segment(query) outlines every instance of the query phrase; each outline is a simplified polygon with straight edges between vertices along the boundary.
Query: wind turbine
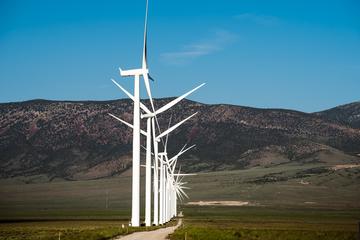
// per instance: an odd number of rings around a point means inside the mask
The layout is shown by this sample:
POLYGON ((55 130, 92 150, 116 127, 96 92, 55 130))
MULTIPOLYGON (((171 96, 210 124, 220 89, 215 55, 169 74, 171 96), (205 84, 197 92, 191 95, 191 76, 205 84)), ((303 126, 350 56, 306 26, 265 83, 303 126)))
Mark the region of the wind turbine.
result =
MULTIPOLYGON (((156 137, 155 132, 153 132, 154 154, 154 160, 155 158, 154 165, 154 224, 157 225, 159 224, 158 219, 158 208, 159 204, 158 199, 158 193, 159 187, 158 174, 159 170, 157 165, 158 161, 158 142, 165 136, 166 136, 176 129, 191 118, 197 114, 196 112, 188 117, 176 124, 169 128, 165 131, 157 136, 156 137)), ((116 119, 122 123, 134 129, 134 125, 132 125, 129 123, 117 117, 112 114, 108 114, 112 117, 116 119)), ((160 186, 162 186, 164 180, 163 177, 164 177, 161 173, 160 176, 160 186)), ((160 224, 164 224, 162 216, 163 212, 161 210, 160 215, 160 224)), ((144 130, 139 129, 139 132, 145 136, 148 136, 147 132, 143 131, 144 130)), ((162 201, 160 201, 160 209, 162 209, 163 204, 162 206, 162 201)), ((154 128, 154 119, 152 119, 152 124, 154 128)), ((145 165, 148 167, 147 168, 151 169, 151 166, 145 165)), ((160 163, 162 164, 162 160, 160 157, 160 163)), ((160 172, 162 168, 162 165, 160 167, 160 172)), ((162 193, 160 199, 161 200, 162 195, 162 193)), ((139 166, 140 168, 140 163, 139 166)))
POLYGON ((193 174, 175 174, 175 170, 177 163, 178 157, 194 147, 196 145, 193 145, 185 149, 186 145, 186 143, 183 148, 179 151, 180 152, 171 158, 171 159, 167 160, 167 164, 168 168, 167 174, 169 179, 168 192, 168 199, 167 197, 168 205, 168 214, 167 216, 168 220, 169 220, 177 215, 177 211, 176 207, 177 203, 176 198, 176 185, 175 176, 184 176, 195 175, 193 174))
MULTIPOLYGON (((164 223, 164 195, 165 191, 164 186, 165 177, 164 168, 163 162, 164 162, 163 158, 164 154, 160 155, 160 190, 161 188, 160 195, 160 219, 159 223, 162 224, 164 223)), ((182 124, 197 114, 198 113, 195 113, 178 123, 169 128, 165 131, 156 137, 154 143, 155 148, 154 151, 157 152, 158 152, 158 142, 160 142, 161 138, 168 135, 169 133, 173 131, 182 124)), ((155 154, 155 159, 157 159, 157 157, 155 154)))
POLYGON ((157 196, 156 191, 159 189, 155 186, 158 182, 155 178, 159 174, 155 170, 158 160, 157 156, 158 146, 157 140, 162 138, 155 138, 155 120, 160 132, 160 130, 156 115, 165 111, 180 101, 194 91, 204 85, 203 84, 166 105, 156 111, 155 110, 150 87, 149 80, 153 80, 149 74, 147 59, 147 29, 148 7, 148 0, 146 0, 146 6, 143 46, 142 63, 142 67, 137 69, 125 70, 119 68, 121 77, 134 77, 134 94, 132 95, 124 89, 113 80, 134 102, 133 119, 133 123, 132 125, 112 115, 111 116, 116 118, 120 121, 133 128, 132 165, 132 210, 131 225, 135 227, 140 226, 140 133, 145 134, 147 141, 146 164, 146 200, 145 221, 147 226, 150 226, 151 222, 151 136, 153 139, 155 156, 154 180, 154 223, 157 223, 155 214, 157 206, 155 204, 157 196), (152 112, 143 104, 140 101, 140 77, 143 77, 144 82, 147 94, 149 98, 152 112), (140 118, 147 118, 147 131, 145 132, 140 129, 140 118), (146 114, 140 115, 140 107, 146 114))
MULTIPOLYGON (((187 174, 175 173, 175 169, 177 162, 178 157, 194 147, 196 145, 193 145, 185 149, 186 143, 181 150, 174 156, 170 159, 167 158, 166 150, 163 152, 165 159, 164 165, 166 166, 166 183, 167 181, 166 188, 166 200, 165 219, 163 223, 169 222, 171 218, 177 216, 177 197, 176 188, 180 188, 187 189, 186 187, 182 187, 183 184, 180 179, 178 182, 178 186, 174 186, 176 185, 175 177, 184 176, 192 176, 197 174, 187 174)), ((155 170, 155 165, 150 167, 155 170)), ((148 167, 145 165, 141 165, 141 167, 148 167)), ((167 146, 167 139, 164 145, 167 146)), ((146 135, 145 131, 143 131, 143 135, 146 135)), ((145 150, 146 150, 146 146, 142 146, 145 150)), ((157 161, 161 161, 160 156, 157 161)), ((156 170, 160 173, 160 168, 156 170)))
POLYGON ((154 107, 150 88, 149 79, 152 79, 149 74, 147 63, 147 28, 148 6, 148 0, 146 2, 146 8, 144 30, 143 52, 142 57, 142 67, 138 69, 125 70, 119 69, 121 77, 134 77, 134 103, 133 126, 133 134, 132 171, 132 212, 131 225, 135 227, 140 226, 140 76, 143 77, 147 93, 150 99, 151 105, 154 112, 154 107))
POLYGON ((184 198, 184 197, 189 198, 187 194, 185 193, 184 189, 191 189, 182 185, 187 184, 184 182, 182 182, 183 177, 186 176, 197 175, 195 174, 184 174, 180 173, 181 169, 180 168, 177 174, 173 174, 174 177, 176 177, 174 181, 174 191, 175 189, 174 197, 174 201, 173 206, 175 217, 177 214, 177 198, 178 196, 181 202, 184 198), (182 178, 179 178, 180 177, 182 178))
MULTIPOLYGON (((144 104, 140 102, 140 106, 141 110, 143 110, 145 114, 141 114, 141 118, 147 118, 146 142, 146 166, 149 166, 146 168, 145 201, 145 222, 146 226, 151 226, 151 216, 150 218, 151 210, 151 164, 151 138, 155 139, 155 121, 157 121, 156 116, 166 111, 194 92, 206 84, 203 83, 179 97, 174 99, 157 110, 153 111, 149 110, 144 104)), ((134 96, 130 93, 123 87, 113 79, 111 79, 116 86, 122 91, 131 99, 135 102, 134 96)), ((154 207, 154 224, 157 225, 158 220, 156 216, 157 208, 157 204, 154 207)), ((118 118, 111 114, 108 115, 116 118, 120 121, 129 126, 126 122, 118 118)), ((154 195, 154 202, 158 201, 156 193, 154 195)), ((155 156, 159 155, 155 150, 155 156)), ((154 185, 155 191, 156 191, 156 182, 154 185)), ((156 143, 154 141, 154 148, 156 148, 155 145, 156 143)), ((156 172, 154 169, 154 177, 156 172)), ((156 164, 155 168, 157 168, 157 162, 156 164)))
MULTIPOLYGON (((177 162, 178 157, 194 147, 195 145, 191 146, 186 149, 185 148, 187 144, 185 144, 181 150, 174 156, 170 159, 168 158, 167 147, 169 134, 167 134, 164 146, 164 150, 160 154, 159 160, 161 164, 160 165, 160 190, 161 188, 160 195, 160 224, 166 223, 170 220, 173 215, 174 210, 173 210, 171 198, 172 200, 172 193, 174 181, 173 175, 177 162)), ((171 118, 170 116, 169 125, 169 129, 171 122, 171 118)))

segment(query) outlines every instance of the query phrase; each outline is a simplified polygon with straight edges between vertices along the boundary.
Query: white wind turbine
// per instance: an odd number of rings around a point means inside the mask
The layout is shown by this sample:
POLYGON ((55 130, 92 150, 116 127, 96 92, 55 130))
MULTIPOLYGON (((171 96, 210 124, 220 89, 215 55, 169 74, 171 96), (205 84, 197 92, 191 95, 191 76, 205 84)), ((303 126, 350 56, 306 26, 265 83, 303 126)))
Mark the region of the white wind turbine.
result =
MULTIPOLYGON (((162 198, 159 200, 164 199, 160 203, 160 208, 162 209, 160 212, 160 219, 159 224, 163 224, 171 220, 171 218, 176 216, 176 206, 173 205, 176 204, 175 188, 174 185, 175 181, 174 176, 180 175, 183 176, 192 175, 196 174, 174 174, 176 164, 178 157, 194 147, 195 145, 189 147, 185 149, 186 143, 183 148, 174 156, 169 160, 167 157, 167 153, 165 149, 164 152, 159 153, 158 161, 164 163, 158 168, 158 172, 164 175, 160 182, 160 194, 163 190, 162 198), (163 183, 166 182, 166 184, 163 183), (163 187, 166 186, 166 188, 163 187)), ((155 165, 151 168, 155 169, 155 165)), ((167 139, 165 145, 165 147, 167 143, 167 139)))
MULTIPOLYGON (((176 211, 173 206, 173 200, 172 202, 173 195, 172 191, 174 190, 174 173, 177 162, 178 157, 194 147, 195 145, 191 146, 186 149, 185 148, 187 144, 185 144, 181 150, 174 156, 170 159, 168 159, 167 149, 168 139, 168 135, 167 133, 163 152, 159 153, 160 169, 160 224, 168 222, 174 215, 175 217, 174 211, 176 211)), ((168 125, 170 126, 171 122, 171 117, 168 125)))
MULTIPOLYGON (((134 96, 129 93, 113 80, 133 101, 134 103, 133 124, 132 125, 112 115, 111 116, 116 118, 120 121, 133 128, 132 165, 132 209, 131 226, 140 226, 140 133, 145 135, 147 140, 146 165, 146 200, 145 221, 147 226, 151 226, 151 145, 151 140, 153 140, 155 157, 154 180, 154 222, 157 226, 158 220, 157 207, 158 187, 155 185, 158 184, 158 171, 156 171, 157 160, 158 142, 163 137, 161 133, 156 138, 155 120, 160 132, 159 125, 157 121, 156 115, 167 110, 197 89, 204 85, 203 84, 169 103, 156 111, 154 107, 149 81, 149 79, 154 80, 150 77, 147 62, 147 28, 148 6, 148 0, 147 0, 146 5, 143 48, 142 61, 142 67, 138 69, 125 70, 119 69, 122 77, 134 76, 134 96), (140 102, 140 77, 143 77, 148 97, 149 97, 152 111, 149 110, 145 105, 140 102), (140 129, 140 118, 147 118, 147 131, 145 132, 140 129), (146 114, 140 116, 140 107, 146 114)), ((194 115, 182 121, 180 125, 185 121, 194 115)))
MULTIPOLYGON (((170 159, 170 160, 166 158, 166 161, 164 162, 164 166, 166 166, 166 177, 167 181, 166 190, 166 208, 165 213, 166 217, 164 221, 164 223, 169 222, 172 217, 176 217, 177 215, 177 206, 176 208, 177 200, 176 202, 177 197, 177 193, 176 192, 180 185, 186 184, 180 182, 177 184, 175 180, 175 177, 182 176, 186 176, 195 175, 197 174, 179 174, 181 173, 176 174, 174 173, 178 157, 194 147, 196 145, 193 145, 185 149, 186 145, 186 143, 181 150, 174 156, 170 159), (175 186, 176 184, 179 185, 179 186, 175 186)), ((160 156, 157 161, 161 161, 160 156)), ((150 168, 155 169, 154 165, 150 168)), ((142 167, 146 167, 146 165, 141 165, 142 167)), ((158 172, 160 172, 160 170, 158 167, 158 172)), ((166 140, 165 147, 167 143, 167 141, 166 140)), ((142 148, 146 149, 146 146, 142 148)), ((165 154, 164 152, 164 156, 168 156, 165 154)), ((145 135, 145 131, 143 134, 145 135)))
MULTIPOLYGON (((160 215, 160 222, 158 219, 159 216, 158 211, 159 202, 158 197, 159 186, 158 185, 159 183, 158 174, 160 170, 161 172, 162 166, 163 161, 160 156, 160 163, 161 165, 159 170, 157 159, 158 160, 159 159, 158 152, 158 143, 162 138, 170 133, 176 129, 191 118, 197 114, 196 112, 185 119, 178 123, 174 125, 162 133, 157 136, 156 136, 154 131, 153 130, 154 156, 154 210, 154 224, 156 225, 165 223, 163 221, 163 213, 161 210, 160 215)), ((111 114, 108 114, 111 116, 126 125, 134 129, 134 125, 131 124, 111 114)), ((163 180, 164 175, 160 174, 160 187, 162 186, 164 179, 163 180)), ((149 136, 148 133, 140 129, 141 134, 142 134, 147 137, 149 136)), ((146 165, 146 169, 151 169, 151 164, 150 166, 146 165)), ((152 119, 152 124, 154 129, 154 119, 152 119)), ((161 200, 160 204, 160 209, 162 209, 161 204, 163 203, 161 200)), ((163 195, 161 193, 160 201, 162 198, 163 195)), ((148 145, 148 140, 147 143, 148 145)))
POLYGON ((186 145, 186 143, 183 148, 179 151, 180 152, 171 158, 171 159, 167 160, 167 164, 168 168, 167 175, 169 179, 167 188, 168 192, 167 203, 168 204, 167 221, 169 221, 173 216, 174 218, 177 214, 176 210, 177 211, 176 207, 177 203, 176 188, 179 188, 176 185, 175 177, 181 176, 185 176, 194 175, 196 174, 175 174, 175 170, 177 163, 178 157, 194 147, 196 145, 193 145, 185 149, 186 145))
POLYGON ((179 196, 181 202, 184 198, 184 197, 189 198, 187 194, 185 193, 184 189, 191 189, 182 185, 184 185, 187 183, 182 181, 185 175, 186 176, 192 176, 197 174, 184 174, 180 173, 180 168, 177 174, 173 174, 174 179, 174 183, 173 186, 175 191, 174 195, 173 210, 176 217, 177 213, 177 200, 179 196))
POLYGON ((151 79, 147 65, 147 26, 148 4, 148 0, 146 3, 145 26, 144 31, 143 54, 142 59, 142 67, 138 69, 124 70, 120 69, 120 76, 125 77, 134 76, 134 103, 133 126, 133 134, 132 169, 132 212, 131 225, 135 227, 140 226, 140 76, 143 77, 147 93, 150 99, 152 108, 154 109, 151 94, 149 82, 149 78, 151 79))
MULTIPOLYGON (((164 162, 163 157, 164 155, 162 154, 159 156, 156 154, 159 153, 158 148, 158 142, 165 136, 169 134, 185 122, 197 114, 196 112, 185 119, 178 123, 174 125, 159 135, 155 137, 154 146, 155 159, 159 159, 160 163, 159 172, 160 170, 160 177, 159 181, 160 185, 160 199, 158 204, 154 198, 154 203, 156 207, 159 203, 160 204, 159 223, 162 224, 164 223, 164 187, 164 180, 165 182, 164 175, 164 170, 163 172, 164 166, 164 162)), ((158 189, 154 185, 154 195, 158 189)), ((156 163, 155 165, 155 170, 156 174, 158 172, 156 168, 156 163)))
MULTIPOLYGON (((146 226, 151 226, 151 139, 156 139, 155 133, 156 131, 155 126, 156 116, 164 112, 172 107, 188 96, 201 87, 205 85, 205 82, 179 97, 171 101, 154 112, 150 111, 146 106, 140 102, 140 108, 146 113, 141 115, 141 118, 147 118, 147 130, 143 132, 143 135, 146 136, 146 166, 145 201, 145 222, 146 226)), ((158 205, 155 203, 158 201, 157 188, 158 181, 155 169, 154 170, 154 224, 157 225, 158 223, 158 205)), ((112 78, 113 83, 119 87, 129 98, 135 101, 134 96, 113 79, 112 78)), ((130 127, 133 128, 133 126, 125 121, 111 114, 108 114, 130 127)), ((154 141, 154 151, 155 156, 158 156, 157 147, 155 147, 155 143, 157 145, 154 141)), ((156 160, 155 165, 156 170, 158 168, 156 160)))

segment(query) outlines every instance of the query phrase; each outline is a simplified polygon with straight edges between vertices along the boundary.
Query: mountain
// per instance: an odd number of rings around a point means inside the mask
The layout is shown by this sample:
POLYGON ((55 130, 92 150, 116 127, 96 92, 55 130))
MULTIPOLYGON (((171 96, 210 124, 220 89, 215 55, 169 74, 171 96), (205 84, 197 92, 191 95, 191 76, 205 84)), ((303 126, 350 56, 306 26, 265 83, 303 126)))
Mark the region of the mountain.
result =
POLYGON ((352 103, 343 105, 320 112, 317 113, 318 116, 321 116, 338 124, 345 125, 346 125, 353 128, 360 129, 360 101, 352 103))
MULTIPOLYGON (((180 162, 182 169, 189 172, 229 170, 295 162, 305 163, 312 162, 325 162, 333 164, 356 162, 360 162, 359 102, 316 113, 309 113, 280 109, 262 109, 221 104, 211 105, 185 100, 158 117, 161 129, 166 129, 170 118, 173 125, 196 111, 198 114, 169 136, 169 150, 170 155, 179 151, 184 144, 196 144, 196 148, 183 157, 180 162)), ((72 180, 100 178, 125 173, 131 166, 131 152, 132 130, 110 117, 107 113, 112 113, 132 123, 132 104, 131 100, 95 101, 59 101, 33 100, 31 101, 0 104, 0 178, 24 176, 44 176, 50 180, 57 178, 72 180)), ((161 107, 173 98, 155 99, 156 108, 161 107)), ((141 125, 145 129, 145 121, 141 125)))

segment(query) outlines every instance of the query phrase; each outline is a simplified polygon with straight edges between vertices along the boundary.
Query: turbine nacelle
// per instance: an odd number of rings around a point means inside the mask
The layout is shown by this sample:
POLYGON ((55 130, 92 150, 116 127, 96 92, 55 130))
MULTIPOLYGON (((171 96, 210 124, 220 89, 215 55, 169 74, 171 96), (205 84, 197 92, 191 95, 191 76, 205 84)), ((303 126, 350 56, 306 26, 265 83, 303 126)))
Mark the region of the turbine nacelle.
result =
POLYGON ((148 113, 144 114, 141 114, 141 119, 147 118, 151 118, 156 116, 156 114, 154 113, 148 113))
POLYGON ((145 68, 135 69, 127 70, 123 70, 120 68, 119 67, 120 75, 123 77, 137 76, 144 75, 142 76, 147 75, 148 75, 149 71, 149 70, 145 68))

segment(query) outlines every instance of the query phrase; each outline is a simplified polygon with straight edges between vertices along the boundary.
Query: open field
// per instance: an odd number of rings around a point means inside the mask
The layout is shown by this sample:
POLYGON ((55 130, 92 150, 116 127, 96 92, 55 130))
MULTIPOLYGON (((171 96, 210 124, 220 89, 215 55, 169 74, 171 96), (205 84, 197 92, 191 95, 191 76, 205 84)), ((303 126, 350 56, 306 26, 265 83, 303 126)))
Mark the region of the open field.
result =
POLYGON ((360 180, 360 168, 347 168, 336 170, 332 170, 330 166, 318 163, 316 164, 293 164, 279 165, 265 168, 261 167, 244 170, 232 171, 215 172, 189 177, 189 181, 191 202, 202 201, 239 201, 248 202, 248 205, 257 206, 268 206, 317 208, 360 209, 360 180))
MULTIPOLYGON (((205 173, 189 177, 189 194, 192 202, 205 201, 214 201, 213 206, 194 206, 184 203, 181 207, 185 215, 184 226, 175 232, 171 239, 184 239, 186 233, 188 239, 241 239, 245 235, 249 239, 356 239, 357 224, 360 219, 360 169, 356 167, 333 170, 330 165, 310 163, 306 164, 288 164, 234 171, 205 173), (225 203, 229 201, 248 202, 246 206, 217 206, 217 203, 225 203)), ((130 188, 131 177, 124 175, 105 179, 86 181, 60 181, 44 182, 42 177, 0 180, 0 239, 20 239, 11 236, 23 236, 23 239, 30 239, 34 236, 44 236, 36 239, 53 239, 58 232, 68 233, 69 238, 61 239, 81 239, 84 235, 86 239, 104 239, 122 233, 121 224, 129 222, 131 193, 130 188)))
POLYGON ((131 229, 121 229, 121 222, 117 221, 39 221, 37 222, 22 222, 4 223, 0 224, 0 239, 13 239, 11 240, 20 239, 59 239, 59 234, 61 239, 85 239, 89 240, 102 239, 107 239, 113 236, 128 232, 133 230, 131 229))
POLYGON ((283 208, 279 207, 275 208, 263 207, 231 207, 219 206, 215 207, 203 206, 184 206, 182 209, 185 215, 185 220, 182 228, 178 229, 171 237, 172 240, 183 239, 194 239, 200 240, 204 239, 250 239, 248 240, 257 239, 267 240, 274 239, 307 239, 311 240, 318 239, 338 240, 345 239, 357 239, 360 210, 309 209, 305 209, 283 208))
MULTIPOLYGON (((344 168, 336 170, 332 170, 330 165, 318 164, 288 164, 269 167, 257 167, 244 170, 204 173, 186 178, 191 188, 188 192, 192 202, 203 201, 240 201, 247 202, 253 206, 279 206, 315 208, 360 209, 360 168, 344 168)), ((105 179, 81 181, 60 181, 44 182, 39 178, 0 180, 0 219, 37 218, 94 218, 119 219, 126 220, 130 214, 131 190, 131 176, 125 175, 105 179)))
MULTIPOLYGON (((204 207, 183 205, 181 208, 185 215, 183 227, 177 230, 171 237, 171 239, 185 239, 185 234, 187 239, 241 239, 245 237, 249 239, 326 239, 331 240, 352 239, 356 240, 358 222, 360 214, 360 210, 308 209, 299 209, 274 207, 276 208, 254 206, 246 207, 202 206, 204 207)), ((60 221, 41 221, 9 222, 0 224, 0 240, 11 239, 15 240, 20 239, 57 239, 59 231, 63 239, 109 239, 113 236, 132 232, 134 229, 129 228, 122 229, 121 224, 126 225, 127 221, 115 220, 62 220, 60 221)))
MULTIPOLYGON (((34 221, 14 222, 0 223, 0 240, 18 240, 25 239, 29 240, 34 239, 60 239, 65 239, 70 240, 74 239, 79 240, 98 240, 111 239, 116 236, 129 234, 138 231, 148 231, 160 228, 162 227, 148 227, 132 228, 127 226, 127 222, 123 221, 107 220, 55 220, 48 221, 34 221)), ((175 224, 174 220, 165 226, 171 226, 175 224)))

